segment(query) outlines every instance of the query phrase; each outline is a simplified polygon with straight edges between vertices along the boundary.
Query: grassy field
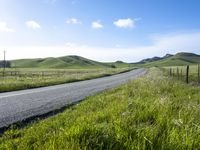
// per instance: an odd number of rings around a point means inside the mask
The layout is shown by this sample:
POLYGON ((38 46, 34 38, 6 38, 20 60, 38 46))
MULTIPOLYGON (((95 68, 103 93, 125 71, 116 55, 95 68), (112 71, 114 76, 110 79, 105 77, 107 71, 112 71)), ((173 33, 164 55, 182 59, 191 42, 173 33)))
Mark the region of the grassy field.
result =
POLYGON ((116 68, 110 69, 112 68, 108 68, 106 69, 16 69, 18 70, 12 69, 7 69, 6 76, 2 78, 2 73, 1 71, 0 78, 0 92, 12 91, 17 90, 33 88, 46 86, 59 84, 90 79, 111 75, 130 70, 132 68, 116 68))
POLYGON ((72 107, 57 115, 44 120, 37 121, 21 129, 17 129, 13 128, 5 132, 0 138, 0 149, 20 149, 24 150, 35 149, 46 149, 50 150, 59 149, 68 149, 72 150, 83 149, 113 149, 117 150, 126 149, 166 149, 170 150, 179 149, 200 149, 200 106, 200 88, 188 85, 163 75, 161 71, 157 69, 152 69, 149 74, 142 78, 123 85, 117 88, 88 98, 84 101, 72 107))
MULTIPOLYGON (((171 68, 172 70, 172 72, 174 76, 175 77, 180 79, 179 80, 185 81, 186 77, 186 66, 173 66, 169 67, 165 67, 166 70, 169 75, 170 69, 171 68), (181 73, 182 71, 182 75, 181 77, 181 73), (179 77, 178 76, 179 73, 179 77)), ((196 83, 198 82, 198 65, 190 65, 189 68, 189 81, 195 84, 196 83)))

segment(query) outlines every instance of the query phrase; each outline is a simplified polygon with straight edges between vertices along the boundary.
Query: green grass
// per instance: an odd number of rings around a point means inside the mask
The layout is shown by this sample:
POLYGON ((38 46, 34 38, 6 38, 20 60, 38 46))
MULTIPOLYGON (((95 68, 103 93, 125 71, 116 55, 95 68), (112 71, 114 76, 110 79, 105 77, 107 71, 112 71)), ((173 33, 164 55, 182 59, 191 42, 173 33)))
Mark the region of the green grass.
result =
POLYGON ((11 61, 11 67, 18 68, 46 68, 67 69, 86 69, 91 68, 89 69, 100 68, 111 68, 115 67, 119 68, 130 67, 153 67, 158 66, 156 67, 176 66, 183 66, 188 65, 199 64, 200 62, 200 55, 195 54, 191 53, 187 53, 181 52, 183 53, 178 53, 175 55, 171 57, 165 58, 161 60, 153 61, 150 59, 151 61, 144 63, 126 63, 121 61, 106 63, 99 62, 85 58, 78 56, 67 56, 55 58, 51 57, 49 58, 29 59, 25 59, 15 60, 11 61))
POLYGON ((35 149, 46 149, 50 150, 57 149, 68 149, 72 150, 83 149, 113 149, 117 150, 126 149, 165 149, 169 150, 180 149, 200 149, 200 106, 200 88, 185 84, 163 75, 161 71, 157 69, 152 69, 148 75, 142 78, 123 85, 117 88, 88 98, 84 101, 64 111, 64 112, 50 118, 33 123, 22 129, 11 129, 5 132, 0 138, 0 149, 20 149, 24 150, 35 149))
POLYGON ((78 68, 76 69, 85 68, 102 68, 111 67, 102 63, 87 59, 82 57, 76 56, 66 56, 64 57, 60 57, 56 58, 50 57, 51 58, 33 59, 24 59, 11 61, 11 65, 12 67, 21 68, 55 68, 59 69, 64 68, 78 68))
POLYGON ((175 66, 179 66, 192 65, 200 63, 200 56, 195 54, 189 53, 179 53, 171 57, 161 60, 150 62, 143 64, 137 64, 136 66, 148 67, 152 67, 156 66, 158 67, 175 66))
POLYGON ((90 79, 107 76, 111 75, 130 70, 132 68, 116 68, 110 69, 112 68, 96 69, 42 69, 34 68, 36 69, 31 68, 33 69, 16 69, 18 70, 12 69, 7 69, 7 73, 6 77, 2 77, 2 74, 0 74, 0 92, 14 91, 17 90, 27 89, 46 86, 72 82, 85 80, 90 79), (14 76, 15 71, 19 72, 19 74, 15 75, 14 76), (10 75, 12 71, 13 75, 10 75))
MULTIPOLYGON (((165 68, 167 73, 169 74, 170 69, 171 67, 173 74, 174 72, 174 77, 178 78, 177 73, 178 72, 180 73, 179 74, 180 76, 182 70, 182 77, 179 77, 179 80, 185 81, 186 75, 186 66, 172 66, 168 67, 163 67, 165 68), (177 72, 177 67, 178 69, 179 71, 178 70, 177 72)), ((195 84, 196 83, 198 82, 198 65, 190 65, 189 68, 189 81, 195 84)))
POLYGON ((75 56, 71 55, 73 56, 67 56, 55 58, 51 57, 47 58, 29 59, 25 59, 15 60, 11 61, 11 67, 18 68, 52 68, 61 69, 65 68, 70 69, 79 69, 104 68, 112 68, 112 65, 114 65, 117 67, 128 67, 129 64, 125 63, 105 63, 99 62, 85 58, 79 56, 75 56))

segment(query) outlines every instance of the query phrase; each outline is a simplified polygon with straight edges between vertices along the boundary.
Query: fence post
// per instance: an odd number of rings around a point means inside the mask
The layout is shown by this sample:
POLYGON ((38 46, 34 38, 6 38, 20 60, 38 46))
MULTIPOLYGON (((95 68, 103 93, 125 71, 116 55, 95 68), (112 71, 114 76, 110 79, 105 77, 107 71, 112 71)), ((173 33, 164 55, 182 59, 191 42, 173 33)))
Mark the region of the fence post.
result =
POLYGON ((186 82, 188 85, 189 81, 189 65, 187 65, 186 72, 186 82))
POLYGON ((181 77, 181 81, 183 77, 183 72, 181 68, 181 74, 180 72, 181 76, 180 74, 181 77))
POLYGON ((4 49, 4 54, 3 67, 3 78, 6 74, 6 71, 5 73, 6 69, 6 51, 4 49))
POLYGON ((172 76, 172 69, 170 67, 170 76, 172 76))
POLYGON ((200 64, 198 64, 198 83, 200 83, 200 64))
POLYGON ((179 80, 179 68, 177 66, 177 77, 179 80))

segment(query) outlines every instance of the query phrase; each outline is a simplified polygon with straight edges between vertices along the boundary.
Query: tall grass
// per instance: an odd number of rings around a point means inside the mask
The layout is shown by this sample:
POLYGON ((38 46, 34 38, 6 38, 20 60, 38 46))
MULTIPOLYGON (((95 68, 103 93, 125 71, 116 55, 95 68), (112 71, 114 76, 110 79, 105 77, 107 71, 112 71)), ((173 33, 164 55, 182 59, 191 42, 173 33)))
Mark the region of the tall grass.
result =
POLYGON ((72 150, 83 149, 112 149, 116 150, 127 149, 166 149, 170 150, 179 149, 200 149, 200 88, 191 86, 175 80, 170 80, 157 69, 152 69, 148 75, 140 79, 128 83, 115 89, 88 98, 79 104, 68 109, 62 113, 45 120, 37 121, 22 129, 11 129, 5 132, 0 139, 0 149, 22 149, 26 150, 33 149, 46 149, 50 150, 57 149, 68 149, 72 150))
MULTIPOLYGON (((187 66, 173 66, 169 67, 165 67, 166 74, 167 72, 169 76, 170 72, 170 68, 171 70, 172 76, 180 80, 185 81, 186 79, 186 70, 187 66)), ((189 82, 193 84, 197 84, 199 82, 198 79, 198 64, 196 65, 190 65, 189 68, 189 82)))
POLYGON ((15 76, 15 71, 12 69, 7 69, 6 77, 0 76, 0 92, 4 92, 18 90, 34 88, 65 83, 90 79, 111 75, 130 70, 130 68, 118 68, 114 69, 18 69, 17 73, 15 76), (12 74, 11 76, 11 72, 13 72, 12 74))

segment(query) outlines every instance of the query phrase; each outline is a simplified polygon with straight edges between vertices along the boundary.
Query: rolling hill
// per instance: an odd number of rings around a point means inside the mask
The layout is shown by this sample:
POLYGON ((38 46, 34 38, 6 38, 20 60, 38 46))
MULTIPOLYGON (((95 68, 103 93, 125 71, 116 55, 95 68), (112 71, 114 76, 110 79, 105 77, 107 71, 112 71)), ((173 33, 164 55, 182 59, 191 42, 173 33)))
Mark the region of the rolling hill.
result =
POLYGON ((143 63, 141 64, 146 63, 147 63, 156 61, 165 59, 173 56, 174 55, 168 54, 167 54, 163 57, 158 57, 156 56, 152 58, 149 58, 141 60, 139 63, 139 64, 143 63))
POLYGON ((53 57, 46 58, 30 59, 23 59, 15 60, 11 61, 11 67, 22 68, 71 68, 75 69, 84 68, 111 68, 124 66, 128 66, 129 65, 123 62, 107 63, 105 63, 99 62, 88 59, 87 59, 83 57, 73 55, 71 56, 67 56, 55 58, 53 57))
POLYGON ((166 56, 162 57, 155 57, 143 60, 135 64, 135 65, 139 66, 148 67, 156 66, 160 67, 169 66, 180 66, 196 64, 200 63, 200 55, 199 55, 192 53, 188 53, 182 52, 180 53, 175 54, 177 55, 173 55, 167 54, 166 56))
POLYGON ((160 67, 169 66, 180 66, 196 64, 200 63, 200 55, 199 55, 192 53, 180 52, 182 53, 178 53, 175 55, 167 54, 163 57, 156 57, 144 59, 139 62, 135 63, 127 63, 120 61, 105 63, 92 60, 82 57, 73 55, 69 56, 60 57, 56 58, 52 57, 46 58, 28 59, 24 59, 14 60, 10 61, 11 65, 11 67, 22 68, 59 68, 57 69, 67 68, 71 69, 71 68, 75 69, 86 68, 112 68, 133 67, 151 67, 156 66, 160 67))

